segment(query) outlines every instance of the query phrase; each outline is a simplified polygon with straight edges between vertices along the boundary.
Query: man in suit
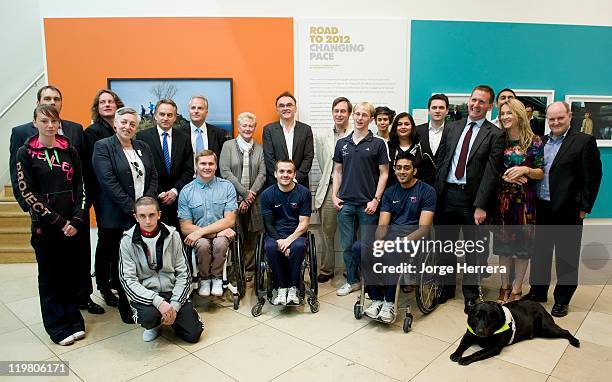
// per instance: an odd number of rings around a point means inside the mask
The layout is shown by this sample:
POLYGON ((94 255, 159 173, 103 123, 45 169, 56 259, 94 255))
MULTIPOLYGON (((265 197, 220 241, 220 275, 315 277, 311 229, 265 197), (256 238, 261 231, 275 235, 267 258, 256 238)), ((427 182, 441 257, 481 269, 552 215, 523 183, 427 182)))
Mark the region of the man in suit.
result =
POLYGON ((263 142, 264 156, 267 174, 267 186, 277 183, 274 174, 275 165, 278 160, 292 160, 295 164, 297 168, 296 181, 310 190, 308 174, 310 172, 314 156, 313 134, 310 126, 295 120, 297 108, 295 96, 288 92, 284 92, 277 97, 275 104, 280 118, 278 122, 271 123, 265 126, 263 132, 263 142))
POLYGON ((544 177, 539 183, 537 188, 535 254, 531 260, 530 283, 530 292, 523 298, 540 302, 546 302, 551 278, 552 258, 554 249, 557 283, 553 294, 554 302, 551 313, 554 317, 562 317, 568 314, 568 306, 577 286, 583 219, 590 212, 596 200, 602 176, 602 165, 595 137, 569 128, 572 116, 570 106, 563 102, 555 102, 547 108, 547 116, 550 132, 544 139, 544 177))
MULTIPOLYGON (((221 152, 224 143, 230 134, 226 131, 211 124, 205 122, 208 114, 208 102, 207 98, 201 95, 192 96, 188 104, 189 110, 190 123, 182 128, 191 136, 191 144, 194 155, 205 149, 212 150, 219 159, 221 152)), ((218 167, 216 176, 220 178, 220 171, 218 167)))
MULTIPOLYGON (((474 88, 468 101, 468 118, 449 123, 444 129, 440 145, 437 152, 438 171, 435 186, 438 196, 437 216, 436 221, 440 226, 438 231, 441 235, 436 239, 457 241, 459 235, 459 230, 463 230, 463 240, 477 240, 477 231, 476 226, 484 223, 495 199, 496 189, 503 158, 504 139, 502 131, 486 119, 486 113, 492 108, 495 97, 493 89, 486 85, 479 85, 474 88)), ((474 306, 480 293, 480 276, 474 273, 463 273, 463 288, 465 302, 465 313, 474 306)), ((443 278, 443 288, 440 303, 455 296, 455 274, 451 273, 443 278)), ((466 255, 467 265, 485 265, 486 254, 470 253, 466 255)), ((442 253, 440 260, 442 265, 456 265, 457 259, 454 253, 442 253)))
MULTIPOLYGON (((77 302, 79 309, 87 310, 93 314, 100 314, 104 313, 104 309, 93 301, 90 296, 93 291, 90 274, 91 263, 90 250, 90 233, 88 229, 80 232, 78 236, 81 244, 82 256, 78 257, 80 261, 79 264, 75 264, 76 276, 79 280, 79 290, 77 294, 78 301, 77 302)), ((29 211, 29 207, 22 198, 18 188, 16 165, 16 155, 18 150, 29 137, 38 133, 32 122, 30 122, 13 128, 11 133, 10 142, 10 148, 9 167, 13 192, 16 199, 23 211, 29 211)), ((70 143, 77 151, 81 160, 84 158, 83 131, 82 125, 68 120, 61 120, 60 128, 58 134, 66 136, 69 139, 70 143)), ((60 114, 63 100, 61 92, 58 88, 52 85, 46 85, 39 89, 37 93, 37 105, 42 105, 46 104, 54 106, 60 114)))
POLYGON ((349 117, 352 111, 352 106, 349 100, 344 97, 338 97, 332 101, 332 116, 334 121, 334 125, 333 129, 323 130, 316 134, 316 156, 321 172, 321 178, 316 190, 314 207, 320 211, 322 237, 320 255, 320 270, 317 278, 319 282, 323 283, 333 278, 335 265, 335 251, 334 244, 335 234, 337 227, 337 212, 333 206, 332 195, 332 172, 334 165, 332 157, 334 152, 336 142, 340 139, 345 137, 353 130, 349 128, 349 117))
POLYGON ((158 197, 161 209, 161 220, 165 223, 179 229, 177 213, 178 206, 177 199, 182 188, 193 179, 193 153, 190 143, 190 137, 180 130, 173 128, 177 115, 177 105, 172 99, 160 99, 155 106, 154 117, 158 126, 141 131, 137 135, 137 139, 144 141, 149 145, 152 153, 156 170, 158 174, 158 197))
POLYGON ((433 94, 428 101, 428 111, 430 118, 429 122, 419 125, 416 128, 420 138, 421 147, 423 151, 431 156, 435 161, 437 152, 442 136, 444 129, 446 116, 449 111, 449 101, 447 96, 443 94, 433 94))
POLYGON ((530 126, 534 134, 539 135, 537 136, 543 137, 544 135, 544 123, 540 123, 538 119, 533 116, 534 108, 533 110, 533 105, 532 105, 528 103, 525 106, 525 111, 526 109, 527 116, 530 122, 530 126))

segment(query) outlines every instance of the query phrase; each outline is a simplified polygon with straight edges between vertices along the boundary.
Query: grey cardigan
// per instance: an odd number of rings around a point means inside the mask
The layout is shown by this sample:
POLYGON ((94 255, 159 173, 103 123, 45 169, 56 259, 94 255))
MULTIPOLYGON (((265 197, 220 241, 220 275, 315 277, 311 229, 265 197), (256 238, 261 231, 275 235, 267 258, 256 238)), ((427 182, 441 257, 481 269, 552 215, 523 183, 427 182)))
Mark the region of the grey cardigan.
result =
MULTIPOLYGON (((250 190, 254 192, 257 196, 255 202, 249 209, 250 218, 249 221, 249 231, 254 232, 259 231, 263 229, 263 224, 259 208, 259 194, 263 187, 266 179, 266 170, 262 145, 255 142, 252 149, 249 153, 249 165, 251 184, 250 190)), ((244 199, 248 196, 249 188, 244 187, 241 183, 243 164, 243 155, 238 148, 235 138, 224 143, 219 160, 219 164, 221 177, 231 182, 235 188, 238 195, 244 199)))

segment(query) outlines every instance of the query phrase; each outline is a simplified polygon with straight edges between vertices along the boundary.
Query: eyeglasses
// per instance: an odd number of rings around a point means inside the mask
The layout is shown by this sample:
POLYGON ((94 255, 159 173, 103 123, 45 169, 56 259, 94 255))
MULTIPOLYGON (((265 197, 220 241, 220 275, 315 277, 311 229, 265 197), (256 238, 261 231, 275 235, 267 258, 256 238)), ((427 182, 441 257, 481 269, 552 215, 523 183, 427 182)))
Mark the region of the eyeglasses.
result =
POLYGON ((130 162, 130 163, 134 168, 136 170, 137 178, 138 179, 143 176, 143 172, 139 167, 139 166, 138 162, 134 161, 135 162, 130 162))

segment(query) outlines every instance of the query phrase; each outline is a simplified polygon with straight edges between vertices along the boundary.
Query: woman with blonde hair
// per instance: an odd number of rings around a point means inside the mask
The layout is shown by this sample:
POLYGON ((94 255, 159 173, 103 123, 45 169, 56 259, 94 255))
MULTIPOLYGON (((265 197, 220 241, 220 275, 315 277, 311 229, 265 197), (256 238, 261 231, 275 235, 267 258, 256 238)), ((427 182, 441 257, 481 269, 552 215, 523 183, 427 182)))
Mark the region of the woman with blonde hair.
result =
POLYGON ((496 226, 494 230, 494 251, 499 257, 500 265, 504 266, 509 270, 514 261, 515 273, 515 279, 510 281, 508 273, 502 273, 502 283, 498 300, 503 303, 520 299, 522 295, 522 284, 530 257, 533 253, 536 197, 536 181, 543 178, 544 155, 544 146, 540 138, 532 132, 524 105, 517 99, 509 99, 500 105, 500 113, 499 117, 500 125, 505 134, 505 142, 503 168, 497 195, 497 205, 493 220, 496 226))

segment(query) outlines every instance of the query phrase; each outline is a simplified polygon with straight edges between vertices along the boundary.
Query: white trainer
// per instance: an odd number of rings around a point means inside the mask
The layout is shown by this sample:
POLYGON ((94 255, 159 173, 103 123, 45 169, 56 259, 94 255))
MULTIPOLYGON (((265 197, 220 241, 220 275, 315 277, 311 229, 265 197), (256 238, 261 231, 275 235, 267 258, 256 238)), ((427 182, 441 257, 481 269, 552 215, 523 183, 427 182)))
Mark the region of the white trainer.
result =
POLYGON ((77 341, 82 339, 85 338, 85 331, 78 331, 73 334, 74 339, 77 341))
POLYGON ((161 325, 150 329, 145 329, 142 336, 144 342, 150 342, 156 339, 159 335, 161 325))
POLYGON ((59 342, 59 345, 63 346, 67 346, 72 345, 75 341, 75 339, 73 335, 71 335, 67 337, 59 342))
POLYGON ((201 280, 199 284, 198 294, 201 296, 210 296, 211 292, 211 280, 209 279, 207 280, 201 280))
POLYGON ((212 282, 212 287, 211 294, 214 296, 222 296, 223 294, 223 280, 219 279, 213 279, 212 282))
POLYGON ((339 296, 345 296, 349 294, 354 291, 357 291, 361 289, 361 283, 357 283, 351 284, 347 283, 343 284, 340 288, 337 289, 336 294, 339 296))
POLYGON ((297 295, 297 289, 295 286, 288 288, 286 303, 289 304, 299 304, 299 299, 297 295))
POLYGON ((369 307, 365 309, 364 314, 369 317, 373 319, 377 318, 381 310, 383 303, 383 301, 377 300, 373 300, 369 307))
POLYGON ((395 311, 394 303, 385 301, 382 305, 382 308, 379 313, 378 318, 382 320, 382 321, 386 323, 390 323, 394 321, 395 319, 395 311))
POLYGON ((277 295, 273 302, 274 305, 286 305, 287 301, 287 288, 279 288, 277 291, 277 295))

